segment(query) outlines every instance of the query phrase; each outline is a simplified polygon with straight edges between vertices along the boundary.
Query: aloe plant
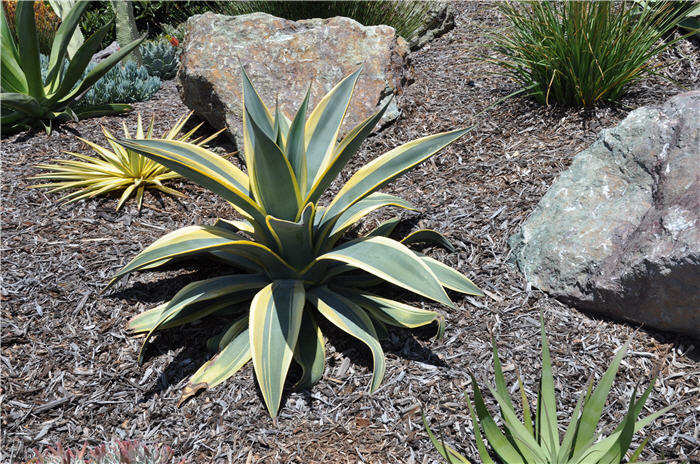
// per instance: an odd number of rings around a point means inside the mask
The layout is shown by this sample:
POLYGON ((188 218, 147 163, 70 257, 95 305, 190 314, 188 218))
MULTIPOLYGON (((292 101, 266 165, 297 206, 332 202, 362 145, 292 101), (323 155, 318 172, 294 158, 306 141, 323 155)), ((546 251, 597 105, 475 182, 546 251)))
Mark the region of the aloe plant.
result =
MULTIPOLYGON (((178 141, 119 139, 120 144, 160 163, 226 199, 245 220, 220 219, 212 226, 192 226, 170 233, 149 246, 115 275, 115 280, 131 272, 155 267, 175 259, 207 254, 229 264, 231 273, 187 285, 166 303, 135 317, 129 324, 130 330, 147 333, 144 346, 157 330, 173 327, 213 314, 229 315, 231 321, 225 331, 211 338, 208 344, 219 352, 192 376, 182 395, 181 402, 203 388, 217 386, 251 360, 270 416, 277 414, 288 369, 293 359, 304 371, 296 387, 307 387, 320 379, 324 371, 325 341, 318 321, 323 318, 362 342, 373 352, 373 373, 370 392, 379 386, 385 371, 385 358, 377 336, 388 325, 412 328, 438 321, 440 335, 444 325, 440 314, 380 296, 377 292, 389 283, 453 308, 445 289, 481 296, 481 291, 461 273, 408 247, 417 242, 433 242, 453 249, 444 236, 432 230, 418 230, 398 241, 389 238, 398 220, 389 220, 362 237, 343 241, 346 232, 370 212, 386 206, 415 209, 409 202, 378 190, 468 132, 468 128, 432 135, 405 144, 371 161, 352 175, 328 205, 320 206, 322 196, 381 118, 386 105, 346 134, 339 143, 337 138, 361 69, 342 80, 322 99, 308 117, 309 92, 291 121, 277 107, 271 112, 258 95, 245 72, 241 69, 244 99, 244 155, 247 173, 206 149, 178 141)), ((143 361, 143 347, 138 360, 143 361)))
MULTIPOLYGON (((474 431, 475 439, 479 455, 484 464, 495 464, 486 447, 483 436, 503 464, 621 464, 631 444, 633 435, 671 409, 672 405, 637 420, 655 383, 655 377, 641 396, 637 399, 637 387, 634 388, 627 412, 618 426, 605 438, 596 433, 604 407, 620 364, 630 344, 630 340, 619 350, 595 389, 591 377, 576 405, 562 439, 557 424, 557 411, 551 358, 543 321, 541 316, 542 362, 543 366, 534 417, 528 402, 522 381, 518 374, 518 383, 523 421, 518 418, 506 384, 495 340, 492 340, 495 376, 495 387, 488 385, 488 389, 500 408, 500 420, 506 431, 501 430, 488 410, 482 392, 472 374, 471 378, 474 395, 474 407, 465 392, 474 431)), ((468 459, 436 437, 423 416, 424 425, 434 446, 446 461, 455 464, 469 464, 468 459)), ((646 440, 632 453, 627 462, 636 462, 646 444, 646 440)))
POLYGON ((58 29, 52 45, 46 79, 42 79, 33 2, 23 0, 17 4, 16 19, 17 43, 13 38, 3 10, 0 15, 0 32, 2 39, 0 60, 1 64, 0 122, 3 132, 12 132, 41 124, 50 133, 53 121, 75 120, 129 111, 131 106, 123 104, 109 104, 76 108, 77 100, 105 73, 139 45, 142 39, 135 40, 101 62, 83 77, 83 74, 109 26, 104 26, 83 43, 75 53, 64 72, 64 63, 70 42, 81 16, 89 2, 79 2, 68 12, 58 29))

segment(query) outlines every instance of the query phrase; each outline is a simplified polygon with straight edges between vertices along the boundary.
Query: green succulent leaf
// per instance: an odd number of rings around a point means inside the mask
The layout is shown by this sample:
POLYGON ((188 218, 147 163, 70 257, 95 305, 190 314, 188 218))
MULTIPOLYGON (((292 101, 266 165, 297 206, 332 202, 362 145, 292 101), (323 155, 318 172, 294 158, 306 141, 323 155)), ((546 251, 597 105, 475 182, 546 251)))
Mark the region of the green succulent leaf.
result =
MULTIPOLYGON (((228 329, 209 338, 207 347, 221 351, 195 374, 184 391, 182 401, 223 381, 251 359, 269 414, 274 417, 279 411, 282 393, 292 358, 303 370, 294 388, 306 388, 321 379, 325 365, 325 341, 319 325, 320 316, 368 346, 373 355, 373 373, 370 391, 378 389, 385 372, 385 358, 378 338, 387 336, 387 325, 410 328, 437 322, 439 337, 444 333, 444 317, 433 311, 428 311, 369 292, 367 288, 387 282, 454 308, 443 286, 476 295, 480 290, 465 277, 389 238, 399 219, 387 221, 365 237, 343 242, 345 233, 366 215, 386 205, 415 210, 412 204, 393 195, 378 192, 380 188, 461 136, 465 130, 423 138, 385 154, 357 172, 328 205, 320 205, 329 186, 382 117, 386 105, 337 141, 360 70, 343 79, 308 115, 309 91, 292 121, 275 105, 273 113, 263 102, 245 71, 241 69, 244 100, 243 123, 243 147, 247 173, 201 146, 200 138, 190 142, 151 138, 153 124, 145 131, 140 125, 134 138, 126 130, 123 138, 106 135, 120 164, 152 162, 171 170, 168 176, 184 176, 226 199, 243 220, 218 219, 214 226, 190 226, 168 234, 146 248, 115 275, 115 280, 130 272, 150 269, 185 258, 211 257, 230 269, 227 274, 187 285, 168 302, 133 318, 129 325, 131 331, 147 332, 146 343, 154 332, 211 315, 234 320, 228 329), (250 299, 248 319, 244 313, 250 299)), ((78 188, 82 180, 71 177, 71 170, 93 166, 95 170, 113 172, 111 163, 80 156, 60 171, 67 186, 78 188)), ((445 237, 436 232, 419 231, 406 237, 405 243, 428 242, 450 247, 445 237)), ((134 192, 139 202, 144 192, 140 186, 124 185, 123 200, 134 192)), ((86 141, 103 159, 108 150, 86 141)), ((108 183, 96 184, 90 195, 111 187, 108 183)), ((69 199, 77 199, 87 192, 72 192, 69 199)))
POLYGON ((303 283, 299 281, 282 281, 274 282, 263 288, 254 298, 251 304, 250 319, 250 345, 255 371, 263 397, 271 416, 276 416, 280 405, 283 387, 299 334, 305 302, 305 293, 303 283))

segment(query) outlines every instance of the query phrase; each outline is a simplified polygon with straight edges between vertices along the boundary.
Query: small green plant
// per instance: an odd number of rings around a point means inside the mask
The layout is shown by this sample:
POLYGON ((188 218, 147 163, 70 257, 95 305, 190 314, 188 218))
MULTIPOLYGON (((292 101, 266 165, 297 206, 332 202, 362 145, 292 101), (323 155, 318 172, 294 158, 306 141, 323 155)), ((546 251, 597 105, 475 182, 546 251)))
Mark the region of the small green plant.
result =
POLYGON ((438 331, 441 335, 443 323, 440 314, 377 295, 375 286, 391 284, 449 306, 454 306, 443 288, 480 296, 482 292, 460 272, 407 247, 418 242, 436 243, 453 249, 445 237, 433 230, 417 230, 399 241, 389 238, 399 219, 389 220, 361 238, 343 240, 345 233, 367 214, 387 205, 411 209, 415 207, 400 198, 378 190, 468 132, 467 128, 420 138, 385 153, 354 173, 328 205, 320 206, 322 196, 381 118, 388 104, 350 131, 339 143, 337 138, 361 69, 346 77, 325 96, 307 118, 309 91, 293 120, 265 106, 241 68, 244 96, 244 156, 247 173, 208 150, 184 142, 157 140, 119 140, 120 144, 160 163, 226 199, 245 220, 219 220, 212 226, 189 226, 171 233, 151 244, 115 275, 113 282, 131 272, 151 268, 178 259, 207 254, 229 265, 229 274, 189 284, 179 291, 170 301, 135 317, 128 325, 133 332, 147 332, 138 362, 143 362, 145 346, 155 332, 215 314, 230 318, 226 330, 210 339, 208 345, 219 353, 196 371, 183 391, 181 402, 202 389, 218 385, 251 360, 270 416, 277 416, 284 384, 293 358, 304 371, 296 387, 307 387, 322 378, 325 364, 325 343, 318 320, 323 318, 368 346, 373 356, 372 392, 380 385, 385 371, 385 358, 377 336, 389 325, 411 328, 439 321, 438 331))
POLYGON ((118 62, 139 45, 142 39, 136 40, 104 60, 82 77, 106 30, 106 26, 93 35, 78 49, 66 69, 64 63, 69 43, 87 2, 78 2, 61 23, 52 44, 46 79, 42 79, 40 54, 33 8, 33 2, 23 1, 17 4, 16 17, 17 42, 13 38, 3 10, 0 23, 2 41, 1 68, 0 121, 3 132, 13 132, 41 124, 50 133, 53 121, 65 121, 129 111, 131 107, 124 104, 109 104, 81 107, 78 112, 75 105, 77 99, 118 62))
MULTIPOLYGON (((93 85, 87 93, 79 100, 78 107, 100 105, 106 102, 115 101, 122 103, 130 103, 148 100, 161 88, 161 81, 159 77, 150 75, 146 67, 138 65, 134 60, 121 65, 115 66, 93 85)), ((88 72, 96 65, 92 64, 88 66, 88 72)))
POLYGON ((144 43, 140 48, 143 64, 151 76, 155 76, 161 79, 166 80, 172 79, 176 74, 179 65, 178 48, 169 41, 162 40, 160 41, 149 41, 144 43))
MULTIPOLYGON (((629 448, 634 434, 671 409, 671 405, 637 420, 654 385, 655 377, 641 396, 637 399, 637 386, 633 391, 628 410, 621 423, 605 438, 596 433, 607 398, 621 362, 630 344, 630 339, 619 351, 594 390, 592 377, 577 403, 562 440, 557 425, 557 414, 551 358, 543 321, 541 316, 542 361, 543 365, 534 418, 531 411, 522 381, 518 376, 523 422, 517 417, 502 370, 495 340, 492 340, 496 387, 488 385, 488 389, 498 404, 501 412, 500 421, 506 429, 503 433, 488 411, 481 392, 473 375, 471 375, 475 407, 465 393, 474 429, 477 448, 483 464, 494 464, 484 442, 482 432, 492 449, 504 464, 617 464, 622 463, 629 448)), ((434 446, 447 462, 465 464, 470 463, 465 457, 436 438, 423 415, 424 425, 434 446)), ((628 463, 636 462, 647 440, 629 457, 628 463)))
MULTIPOLYGON (((37 185, 32 187, 51 187, 53 192, 76 189, 76 191, 63 197, 60 201, 68 203, 116 191, 123 191, 116 208, 118 211, 131 194, 135 194, 138 207, 140 210, 145 189, 152 188, 176 196, 184 196, 180 192, 164 186, 162 182, 180 176, 161 165, 133 151, 116 144, 111 133, 103 127, 103 132, 110 146, 111 150, 84 139, 78 138, 98 154, 99 158, 76 153, 66 152, 81 160, 54 160, 58 164, 38 164, 37 168, 52 171, 31 178, 37 180, 50 180, 54 182, 37 185)), ((183 134, 182 130, 192 113, 176 121, 173 127, 160 137, 165 140, 189 141, 201 124, 183 134)), ((135 139, 153 139, 154 117, 145 132, 139 113, 135 139)), ((191 140, 191 143, 201 146, 216 137, 221 131, 207 138, 191 140)), ((124 122, 123 129, 125 137, 131 137, 130 133, 124 122)))
MULTIPOLYGON (((129 62, 124 65, 120 64, 113 67, 96 82, 91 87, 86 93, 75 102, 76 111, 86 108, 107 104, 111 102, 117 102, 125 104, 148 100, 160 89, 161 83, 160 78, 149 75, 146 68, 133 62, 129 62)), ((49 58, 41 54, 40 63, 43 80, 48 74, 49 58)), ((96 67, 97 63, 91 62, 83 72, 82 80, 96 67)), ((59 73, 65 73, 69 65, 69 61, 64 59, 64 64, 59 73)))
MULTIPOLYGON (((36 456, 26 464, 175 464, 174 452, 170 447, 163 445, 150 445, 132 441, 116 441, 106 444, 102 444, 89 450, 86 442, 79 451, 64 448, 60 442, 55 448, 50 447, 47 451, 41 452, 37 449, 34 450, 36 456)), ((178 464, 184 464, 186 460, 182 459, 178 464)))
POLYGON ((501 4, 500 9, 511 27, 494 37, 496 50, 504 56, 494 60, 510 76, 525 88, 531 89, 531 95, 539 102, 545 104, 556 103, 573 106, 592 106, 601 101, 613 101, 620 97, 629 84, 658 70, 661 65, 653 62, 653 58, 674 44, 678 40, 662 41, 663 36, 683 18, 677 14, 673 1, 654 1, 655 8, 643 8, 640 14, 630 2, 584 1, 541 1, 501 4))

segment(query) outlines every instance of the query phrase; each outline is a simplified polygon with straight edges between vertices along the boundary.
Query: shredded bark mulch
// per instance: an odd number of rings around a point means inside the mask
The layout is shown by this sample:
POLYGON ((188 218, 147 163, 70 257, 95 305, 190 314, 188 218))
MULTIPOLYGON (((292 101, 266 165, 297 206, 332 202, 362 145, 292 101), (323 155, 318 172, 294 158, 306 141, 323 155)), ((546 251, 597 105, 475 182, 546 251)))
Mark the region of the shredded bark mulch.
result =
MULTIPOLYGON (((456 28, 411 56, 416 78, 402 97, 403 116, 397 122, 370 139, 343 177, 385 151, 418 137, 479 122, 472 132, 386 189, 420 206, 420 213, 387 211, 368 220, 366 228, 393 214, 402 214, 408 229, 428 226, 448 235, 459 251, 428 250, 432 255, 470 276, 488 295, 482 299, 453 295, 457 306, 454 311, 415 299, 415 304, 445 312, 447 323, 445 338, 434 341, 431 328, 414 331, 393 330, 383 344, 387 354, 387 374, 380 390, 367 394, 372 359, 361 343, 330 330, 325 377, 309 391, 286 393, 278 419, 268 417, 250 365, 222 385, 176 407, 178 397, 189 376, 209 357, 203 344, 218 322, 203 322, 159 335, 148 351, 146 364, 138 366, 136 360, 141 339, 125 332, 126 322, 133 316, 170 298, 181 286, 217 272, 200 263, 134 275, 102 294, 111 276, 142 249, 167 232, 192 224, 206 224, 235 213, 223 200, 189 182, 172 183, 188 195, 183 200, 147 193, 141 213, 132 202, 116 213, 116 195, 63 206, 47 190, 29 189, 35 164, 69 156, 62 151, 90 152, 75 136, 102 143, 101 125, 118 132, 123 122, 133 128, 137 113, 65 124, 50 137, 41 132, 19 134, 2 140, 2 322, 1 385, 3 462, 22 462, 34 456, 33 448, 44 449, 60 441, 69 447, 121 438, 166 443, 189 462, 392 463, 441 463, 421 424, 421 408, 446 442, 479 463, 464 393, 471 394, 470 371, 482 385, 493 382, 490 336, 496 337, 510 386, 519 370, 533 402, 540 371, 539 315, 543 313, 553 358, 561 426, 565 425, 589 376, 599 379, 618 348, 632 336, 631 352, 624 359, 601 422, 609 432, 622 418, 635 385, 659 374, 644 415, 671 404, 674 408, 635 437, 635 444, 650 438, 642 458, 700 462, 700 349, 697 341, 597 318, 560 303, 528 285, 509 259, 508 237, 515 232, 553 182, 577 153, 591 144, 601 129, 615 125, 636 107, 658 103, 684 90, 658 76, 636 83, 620 102, 587 110, 543 107, 525 98, 512 98, 474 121, 473 115, 518 88, 479 57, 488 53, 485 34, 501 21, 493 4, 461 3, 456 28)), ((700 60, 697 42, 684 41, 659 59, 671 64, 662 72, 688 89, 699 88, 700 60)), ((164 130, 186 111, 171 80, 149 101, 133 105, 144 116, 156 115, 158 130, 164 130)), ((214 145, 221 153, 233 149, 223 138, 214 145)))

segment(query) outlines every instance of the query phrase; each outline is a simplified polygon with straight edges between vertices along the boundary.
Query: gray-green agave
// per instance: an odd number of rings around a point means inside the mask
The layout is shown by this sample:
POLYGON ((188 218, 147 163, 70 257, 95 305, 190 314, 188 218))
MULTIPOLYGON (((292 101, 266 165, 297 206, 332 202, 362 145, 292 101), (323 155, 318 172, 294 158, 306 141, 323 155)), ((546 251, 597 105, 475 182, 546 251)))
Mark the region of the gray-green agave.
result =
POLYGON ((482 293, 465 275, 408 247, 417 242, 433 242, 453 250, 446 238, 433 230, 418 230, 398 241, 389 238, 398 220, 387 221, 362 237, 343 241, 344 233, 370 212, 386 206, 415 209, 409 202, 378 190, 465 134, 468 129, 437 134, 409 142, 371 161, 352 175, 328 205, 320 206, 321 197, 383 116, 386 106, 351 130, 338 142, 339 132, 361 69, 346 77, 325 96, 307 118, 308 93, 292 121, 277 108, 270 112, 254 89, 245 71, 241 69, 244 92, 243 132, 246 173, 208 150, 188 143, 162 140, 118 140, 121 145, 144 155, 225 198, 245 220, 219 220, 212 226, 192 226, 170 233, 149 246, 116 274, 115 280, 133 271, 153 268, 175 259, 208 254, 230 265, 230 274, 189 284, 166 303, 135 317, 128 326, 135 332, 147 332, 144 346, 155 331, 173 327, 216 313, 231 316, 230 326, 210 339, 210 345, 219 352, 190 378, 181 402, 201 389, 218 385, 252 359, 257 378, 270 415, 277 415, 288 370, 293 359, 304 371, 296 386, 300 388, 316 383, 323 375, 325 359, 324 337, 317 320, 324 319, 366 344, 373 356, 372 392, 379 386, 385 371, 385 360, 377 334, 385 331, 385 325, 413 328, 438 320, 440 334, 444 326, 440 314, 377 295, 389 283, 451 307, 454 307, 444 288, 478 296, 482 293))
POLYGON ((153 41, 149 42, 145 42, 139 49, 142 59, 143 66, 147 69, 149 74, 164 80, 172 79, 175 75, 179 66, 178 49, 169 42, 165 41, 153 41))

